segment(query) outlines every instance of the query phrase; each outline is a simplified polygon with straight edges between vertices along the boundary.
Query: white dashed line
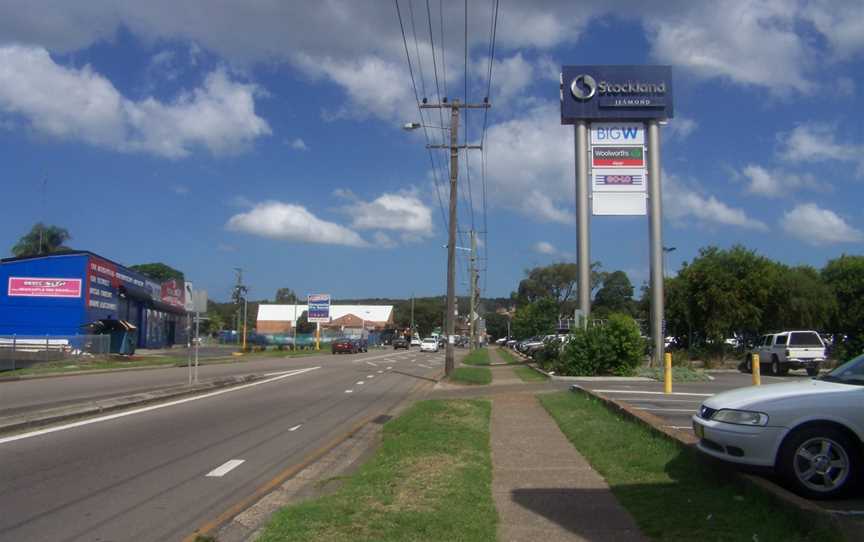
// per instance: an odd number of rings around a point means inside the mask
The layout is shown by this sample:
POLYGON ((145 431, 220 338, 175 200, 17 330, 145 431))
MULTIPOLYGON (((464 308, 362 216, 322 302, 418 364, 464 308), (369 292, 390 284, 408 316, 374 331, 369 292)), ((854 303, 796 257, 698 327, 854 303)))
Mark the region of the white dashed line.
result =
POLYGON ((376 372, 379 374, 383 374, 384 371, 382 370, 380 370, 376 372))
POLYGON ((290 428, 289 429, 290 432, 293 432, 297 430, 302 427, 302 424, 300 424, 295 426, 294 426, 290 428))
POLYGON ((392 366, 389 366, 385 369, 389 370, 392 370, 392 366))
POLYGON ((374 375, 366 375, 368 376, 365 378, 370 379, 374 378, 374 375))
POLYGON ((345 393, 353 393, 353 390, 351 389, 347 389, 349 390, 345 390, 345 393))
POLYGON ((378 365, 370 361, 367 361, 366 363, 371 366, 377 367, 378 365))
POLYGON ((363 385, 364 383, 365 382, 361 380, 361 381, 356 382, 357 385, 363 385))
POLYGON ((241 459, 232 459, 208 473, 205 477, 221 477, 245 462, 245 460, 241 459))

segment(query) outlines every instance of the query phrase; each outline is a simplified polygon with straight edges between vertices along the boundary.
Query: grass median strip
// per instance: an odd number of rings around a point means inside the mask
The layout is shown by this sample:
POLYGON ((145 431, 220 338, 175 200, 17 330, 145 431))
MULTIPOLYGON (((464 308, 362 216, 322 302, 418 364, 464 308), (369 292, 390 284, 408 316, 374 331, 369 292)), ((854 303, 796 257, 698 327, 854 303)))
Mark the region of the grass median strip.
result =
POLYGON ((506 363, 511 364, 517 364, 521 363, 508 348, 498 348, 498 354, 506 363))
POLYGON ((491 494, 491 463, 489 441, 489 425, 491 405, 488 401, 424 401, 416 404, 399 417, 384 426, 382 443, 374 457, 344 483, 334 494, 284 508, 275 514, 258 542, 276 542, 300 540, 331 541, 423 541, 428 540, 495 541, 497 516, 491 494))
POLYGON ((480 367, 459 367, 454 370, 450 377, 450 381, 459 383, 479 385, 486 385, 492 383, 492 374, 490 368, 480 367))
POLYGON ((519 366, 512 369, 520 379, 525 382, 533 382, 546 381, 547 377, 540 373, 526 366, 519 366))
POLYGON ((714 469, 690 450, 653 433, 647 428, 614 414, 596 399, 580 394, 566 392, 539 396, 541 402, 576 448, 607 481, 620 502, 633 516, 642 531, 653 540, 673 541, 686 540, 715 541, 737 540, 758 541, 841 541, 842 537, 829 526, 814 524, 794 510, 780 505, 768 495, 757 489, 736 484, 722 469, 714 469))
POLYGON ((490 364, 489 355, 487 348, 482 348, 473 351, 463 358, 463 363, 467 365, 482 366, 486 366, 490 364))

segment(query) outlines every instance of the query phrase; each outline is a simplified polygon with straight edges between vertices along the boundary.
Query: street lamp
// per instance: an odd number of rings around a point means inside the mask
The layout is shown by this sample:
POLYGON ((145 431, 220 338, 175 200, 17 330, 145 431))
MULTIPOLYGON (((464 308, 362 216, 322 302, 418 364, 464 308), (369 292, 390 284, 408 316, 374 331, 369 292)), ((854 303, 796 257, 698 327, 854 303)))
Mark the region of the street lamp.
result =
POLYGON ((429 125, 423 124, 416 122, 411 122, 403 124, 402 129, 408 131, 412 131, 421 128, 431 128, 445 130, 449 130, 449 128, 441 126, 429 125))

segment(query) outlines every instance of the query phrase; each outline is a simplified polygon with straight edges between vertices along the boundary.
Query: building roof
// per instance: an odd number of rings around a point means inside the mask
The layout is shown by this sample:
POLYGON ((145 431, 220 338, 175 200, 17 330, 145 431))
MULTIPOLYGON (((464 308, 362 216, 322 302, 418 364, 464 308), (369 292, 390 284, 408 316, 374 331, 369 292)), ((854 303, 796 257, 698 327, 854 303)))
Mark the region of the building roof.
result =
MULTIPOLYGON (((377 322, 385 322, 390 320, 393 309, 393 305, 331 305, 330 310, 331 321, 349 314, 353 315, 362 320, 377 322)), ((295 304, 261 304, 258 308, 257 321, 267 321, 294 322, 295 314, 295 304)), ((296 317, 299 318, 308 308, 306 304, 298 305, 296 307, 296 317)))

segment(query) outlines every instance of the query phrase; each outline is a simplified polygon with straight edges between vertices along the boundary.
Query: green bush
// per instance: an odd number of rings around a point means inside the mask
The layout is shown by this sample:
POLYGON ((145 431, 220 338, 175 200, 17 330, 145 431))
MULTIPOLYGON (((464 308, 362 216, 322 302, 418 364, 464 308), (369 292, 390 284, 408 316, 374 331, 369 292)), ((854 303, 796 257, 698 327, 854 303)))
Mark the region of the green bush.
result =
POLYGON ((532 356, 534 361, 538 363, 542 368, 547 369, 555 364, 560 354, 561 350, 561 343, 555 339, 550 341, 545 341, 544 346, 534 352, 532 356))
POLYGON ((644 359, 645 343, 640 334, 638 325, 631 316, 620 314, 611 314, 605 324, 590 325, 584 329, 577 329, 572 332, 561 353, 553 364, 553 369, 558 375, 579 376, 611 375, 624 376, 634 375, 636 369, 644 359))

